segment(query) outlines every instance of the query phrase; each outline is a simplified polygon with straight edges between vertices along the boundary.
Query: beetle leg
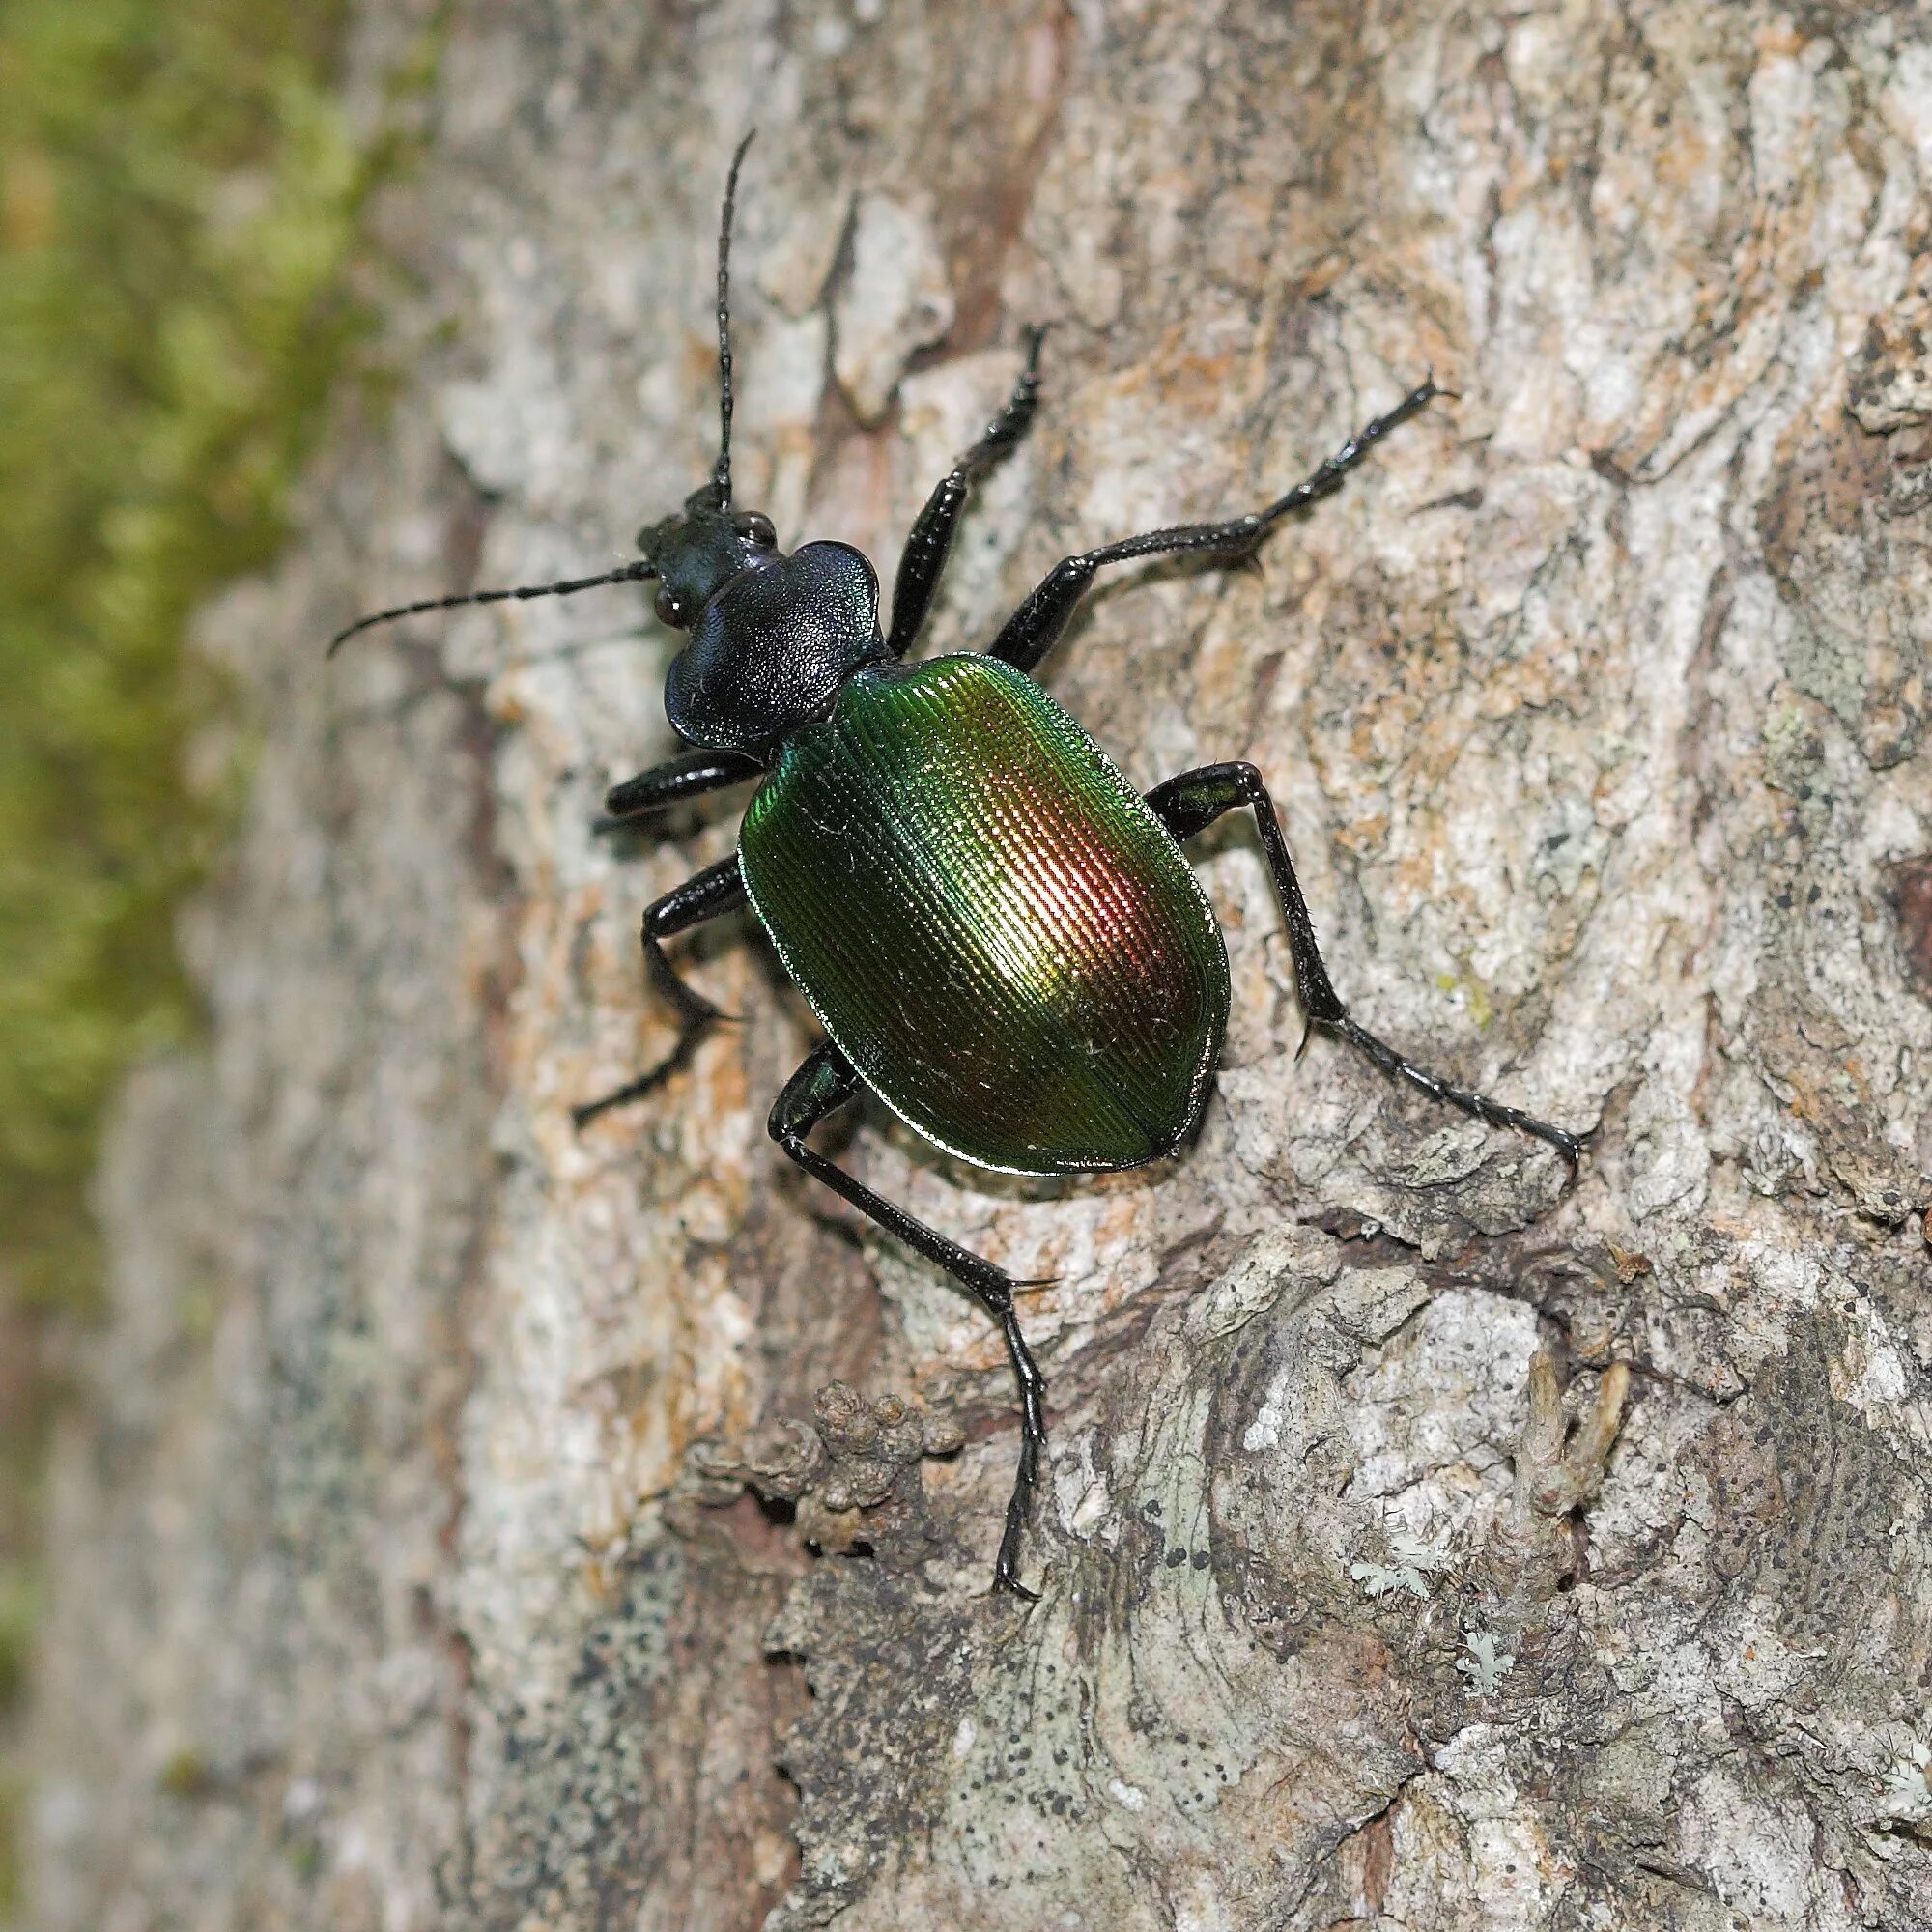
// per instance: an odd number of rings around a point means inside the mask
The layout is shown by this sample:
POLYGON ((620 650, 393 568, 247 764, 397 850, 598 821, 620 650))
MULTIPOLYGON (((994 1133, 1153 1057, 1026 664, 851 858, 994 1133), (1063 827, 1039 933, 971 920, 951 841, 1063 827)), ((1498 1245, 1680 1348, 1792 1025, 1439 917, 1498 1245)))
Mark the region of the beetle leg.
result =
POLYGON ((604 800, 606 816, 598 830, 624 823, 681 801, 753 778, 764 769, 753 757, 727 752, 699 752, 665 761, 609 789, 604 800))
POLYGON ((916 639, 930 607, 970 487, 1022 439, 1032 424, 1037 402, 1039 352, 1045 329, 1037 325, 1026 330, 1027 361, 1010 398, 975 445, 958 459, 952 470, 936 486, 908 535, 895 579, 888 648, 895 659, 903 657, 916 639))
POLYGON ((1492 1125, 1512 1128, 1547 1142, 1574 1166, 1581 1155, 1578 1137, 1487 1096, 1462 1089, 1413 1064, 1353 1020, 1333 987, 1321 955, 1314 928, 1274 808, 1259 769, 1248 762, 1231 762, 1207 766, 1168 780, 1147 794, 1147 802, 1179 840, 1192 837, 1230 810, 1252 807, 1288 928, 1297 987, 1308 1023, 1335 1034, 1364 1052, 1383 1072, 1492 1125))
POLYGON ((1019 1582, 1020 1546, 1046 1439, 1043 1403, 1046 1385, 1020 1330, 1013 1296, 1018 1283, 998 1267, 947 1239, 867 1187, 806 1144, 814 1125, 855 1096, 862 1084, 843 1053, 828 1039, 807 1058, 785 1086, 770 1113, 768 1132, 795 1163, 964 1286, 1000 1324, 1019 1387, 1023 1426, 1021 1452, 996 1564, 995 1585, 1034 1602, 1038 1595, 1019 1582))
POLYGON ((1063 634, 1088 585, 1101 566, 1151 555, 1203 554, 1236 561, 1250 556, 1280 519, 1332 493, 1377 443, 1440 393, 1431 378, 1386 413, 1374 419, 1293 490, 1261 511, 1216 523, 1170 526, 1065 557, 1036 586, 1002 630, 988 653, 1029 673, 1063 634))
POLYGON ((746 895, 736 853, 705 869, 649 905, 643 917, 641 937, 649 974, 655 989, 674 1007, 680 1016, 680 1035, 670 1054, 660 1065, 611 1093, 572 1109, 573 1122, 580 1128, 605 1111, 646 1095, 688 1063, 706 1028, 723 1015, 679 977, 663 949, 663 940, 743 905, 746 895))

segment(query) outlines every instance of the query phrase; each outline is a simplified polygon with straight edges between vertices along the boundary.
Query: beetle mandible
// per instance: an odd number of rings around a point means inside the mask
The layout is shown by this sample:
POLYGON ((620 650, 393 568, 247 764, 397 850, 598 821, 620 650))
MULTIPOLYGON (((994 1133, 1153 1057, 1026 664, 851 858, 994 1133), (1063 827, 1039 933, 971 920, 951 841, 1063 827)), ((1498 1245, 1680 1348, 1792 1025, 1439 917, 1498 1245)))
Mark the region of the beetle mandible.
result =
POLYGON ((1032 1599, 1018 1573, 1021 1541, 1045 1445, 1044 1382, 1020 1329, 1013 1278, 884 1199, 809 1145, 813 1126, 867 1090, 941 1149, 981 1167, 1032 1176, 1125 1170, 1173 1154, 1197 1128, 1222 1046, 1231 994, 1226 947, 1180 844, 1233 809, 1251 809, 1284 918, 1304 1019, 1362 1050, 1382 1071, 1492 1124, 1541 1138, 1575 1165, 1578 1137, 1418 1067, 1353 1019, 1330 981, 1270 795, 1253 763, 1208 764, 1136 793, 1086 731, 1031 678, 1102 567, 1155 554, 1246 560, 1282 519, 1333 492, 1372 447, 1441 391, 1428 379, 1278 499, 1244 517, 1153 530, 1062 558, 1026 597, 986 651, 909 664, 972 485, 1025 435, 1037 411, 1041 328, 1027 330, 1025 366, 1008 404, 934 490, 909 532, 883 632, 875 570, 856 549, 831 540, 781 553, 767 516, 732 507, 729 250, 736 188, 750 135, 732 155, 717 247, 722 445, 711 479, 639 537, 639 559, 597 577, 424 600, 360 618, 328 648, 370 625, 423 611, 655 579, 657 616, 691 637, 667 675, 666 713, 691 751, 611 788, 611 818, 629 821, 707 791, 757 779, 735 852, 649 905, 641 925, 650 981, 680 1016, 678 1042, 661 1065, 575 1113, 577 1123, 650 1094, 686 1064, 718 1010, 675 972, 663 942, 748 902, 827 1035, 786 1084, 769 1114, 769 1134, 794 1162, 962 1285, 1000 1325, 1019 1388, 1023 1438, 996 1566, 996 1585, 1032 1599))

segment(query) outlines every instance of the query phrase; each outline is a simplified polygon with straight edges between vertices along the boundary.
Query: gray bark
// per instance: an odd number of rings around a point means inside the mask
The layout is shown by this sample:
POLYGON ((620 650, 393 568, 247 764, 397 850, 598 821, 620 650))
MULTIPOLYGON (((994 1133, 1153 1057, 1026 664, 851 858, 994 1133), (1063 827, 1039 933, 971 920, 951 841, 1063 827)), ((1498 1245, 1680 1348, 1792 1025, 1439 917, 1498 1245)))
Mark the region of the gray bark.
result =
MULTIPOLYGON (((210 615, 263 721, 258 780, 230 870, 185 925, 213 1020, 210 1048, 133 1084, 102 1179, 116 1308, 59 1459, 37 1808, 42 1927, 1932 1927, 1932 1479, 1925 1168, 1932 1160, 1932 791, 1923 743, 1932 585, 1932 22, 1918 7, 1306 5, 551 5, 465 9, 433 93, 424 164, 385 204, 401 397, 381 421, 344 421, 286 568, 210 615), (1277 915, 1246 826, 1203 840, 1202 871, 1230 933, 1236 1013, 1200 1146, 1159 1172, 1040 1190, 943 1162, 875 1110, 845 1151, 870 1183, 1018 1273, 1052 1393, 1052 1475, 1029 1548, 1040 1605, 986 1594, 1017 1428, 998 1339, 944 1281, 790 1173, 763 1136, 765 1107, 813 1035, 761 943, 740 926, 690 949, 703 988, 737 1014, 651 1108, 573 1133, 567 1110, 667 1048, 635 952, 641 904, 731 845, 729 810, 681 817, 665 842, 592 836, 601 788, 670 750, 657 696, 671 645, 620 591, 413 625, 321 664, 318 639, 370 604, 598 567, 708 473, 715 425, 707 285, 724 158, 755 119, 739 235, 740 499, 892 563, 923 493, 1010 384, 1023 322, 1052 321, 1039 428, 980 495, 931 640, 964 648, 1068 549, 1272 496, 1431 367, 1453 391, 1244 572, 1159 569, 1108 585, 1042 675, 1141 785, 1208 758, 1252 757, 1275 786, 1337 981, 1368 1022, 1452 1074, 1596 1136, 1575 1184, 1548 1150, 1437 1112, 1302 1027, 1277 915), (869 1443, 838 1382, 916 1406, 895 1455, 869 1443)), ((370 9, 361 85, 392 32, 370 9)))

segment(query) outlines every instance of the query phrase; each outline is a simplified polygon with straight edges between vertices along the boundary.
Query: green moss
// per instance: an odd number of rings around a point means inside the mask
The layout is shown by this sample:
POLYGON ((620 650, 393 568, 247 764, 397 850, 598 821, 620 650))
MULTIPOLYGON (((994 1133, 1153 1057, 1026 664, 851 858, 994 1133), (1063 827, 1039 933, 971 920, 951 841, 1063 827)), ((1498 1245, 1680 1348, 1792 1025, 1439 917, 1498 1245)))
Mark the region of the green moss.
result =
POLYGON ((237 0, 22 0, 0 17, 0 545, 9 559, 0 609, 0 1263, 15 1304, 72 1306, 90 1296, 95 1275, 74 1196, 91 1159, 102 1098, 130 1057, 180 1033, 188 1008, 170 955, 171 910, 203 867, 219 812, 183 781, 185 738, 216 696, 180 649, 186 614, 218 582, 269 559, 281 534, 282 500, 354 323, 342 277, 366 174, 325 83, 339 25, 336 0, 286 10, 237 0))
POLYGON ((29 1573, 21 1563, 0 1562, 0 1703, 12 1700, 21 1688, 38 1610, 38 1595, 29 1573))
MULTIPOLYGON (((221 582, 269 561, 282 537, 285 497, 358 324, 346 274, 364 199, 385 157, 354 141, 332 91, 344 0, 11 0, 0 15, 0 1560, 20 1554, 32 1521, 27 1500, 46 1393, 24 1367, 46 1321, 87 1312, 98 1299, 98 1265, 82 1200, 106 1099, 130 1060, 185 1034, 193 1009, 171 950, 174 908, 202 874, 226 818, 225 785, 189 786, 185 752, 223 696, 182 648, 187 616, 221 582)), ((10 1863, 0 1847, 0 1914, 10 1863)))
POLYGON ((0 1764, 0 1918, 9 1917, 17 1904, 22 1877, 19 1866, 18 1839, 25 1797, 23 1779, 0 1764))

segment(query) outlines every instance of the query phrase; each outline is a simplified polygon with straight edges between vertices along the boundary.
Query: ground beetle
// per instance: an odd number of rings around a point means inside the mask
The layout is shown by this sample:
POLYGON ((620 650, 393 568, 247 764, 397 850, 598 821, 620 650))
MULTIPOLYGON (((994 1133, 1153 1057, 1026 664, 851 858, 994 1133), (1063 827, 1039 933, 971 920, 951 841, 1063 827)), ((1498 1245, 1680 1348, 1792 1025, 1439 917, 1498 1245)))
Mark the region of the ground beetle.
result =
POLYGON ((996 1566, 996 1584, 1030 1598, 1017 1574, 1021 1538, 1045 1439, 1042 1380, 1016 1320, 1014 1279, 881 1198, 808 1145, 814 1125, 867 1089, 940 1148, 980 1167, 1034 1176, 1129 1169, 1173 1153, 1196 1129, 1223 1043, 1231 985, 1222 934, 1179 844, 1233 809, 1252 808, 1285 919, 1305 1020, 1356 1045, 1383 1071, 1487 1122, 1540 1137, 1575 1164, 1581 1149, 1576 1136, 1419 1068, 1353 1020, 1330 982, 1271 798, 1252 763, 1212 763, 1138 794, 1079 724, 1031 679, 1100 567, 1143 556, 1187 554, 1243 561, 1283 518, 1330 493, 1377 442, 1440 392, 1428 380, 1265 509, 1225 522, 1167 527, 1063 558, 1021 604, 987 651, 908 665, 972 484, 1022 438, 1036 413, 1040 329, 1028 330, 1025 367, 1008 405, 934 491, 911 530, 895 581, 889 635, 880 631, 877 576, 864 554, 834 540, 781 554, 769 518, 731 506, 728 257, 735 191, 748 136, 728 171, 717 256, 722 440, 713 477, 674 514, 639 532, 639 560, 590 579, 426 600, 366 617, 338 635, 426 611, 656 579, 656 615, 691 638, 668 670, 665 705, 673 729, 696 750, 613 787, 606 800, 612 820, 630 820, 712 789, 758 779, 735 853, 648 906, 641 937, 651 981, 681 1016, 680 1038, 664 1064, 575 1114, 578 1122, 652 1092, 684 1064, 718 1010, 683 981, 663 951, 664 940, 748 902, 828 1035, 782 1090, 768 1131, 793 1161, 963 1285, 1002 1326, 1023 1402, 1023 1442, 996 1566))

